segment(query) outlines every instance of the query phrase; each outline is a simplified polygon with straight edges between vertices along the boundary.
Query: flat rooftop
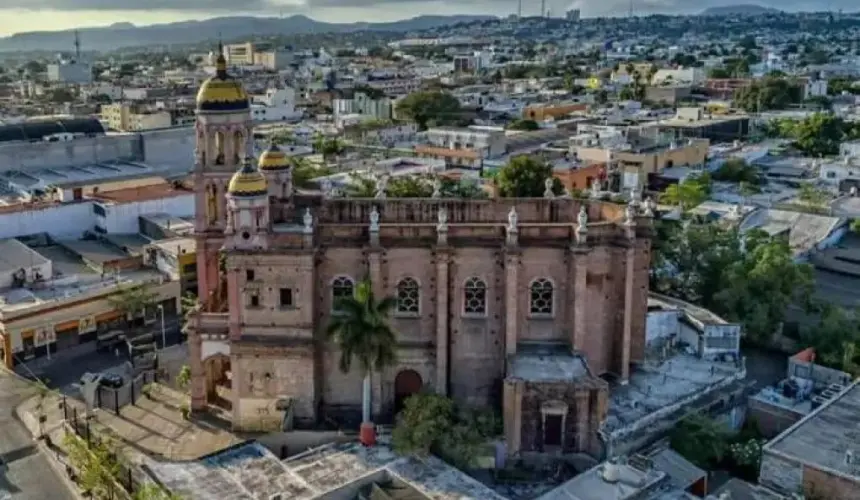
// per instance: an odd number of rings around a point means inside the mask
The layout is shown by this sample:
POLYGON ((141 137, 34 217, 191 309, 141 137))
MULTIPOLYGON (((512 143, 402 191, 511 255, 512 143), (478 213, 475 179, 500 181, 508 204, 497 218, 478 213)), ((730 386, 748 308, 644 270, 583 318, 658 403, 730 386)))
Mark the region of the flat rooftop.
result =
POLYGON ((509 377, 535 382, 568 381, 591 375, 586 362, 581 356, 571 353, 569 349, 563 346, 522 343, 518 345, 517 353, 510 362, 509 377))
POLYGON ((164 173, 164 169, 158 169, 143 163, 118 161, 114 162, 95 163, 83 166, 73 166, 28 170, 27 172, 11 171, 0 174, 0 178, 12 184, 28 190, 45 187, 51 185, 63 188, 83 185, 153 176, 164 173))
POLYGON ((645 418, 687 399, 703 396, 720 384, 728 384, 743 377, 744 372, 743 367, 733 362, 710 361, 681 351, 676 351, 663 360, 652 358, 647 360, 632 370, 628 385, 613 386, 610 392, 608 414, 603 428, 610 433, 641 422, 645 418))
POLYGON ((860 451, 860 427, 857 422, 860 411, 860 381, 856 381, 841 393, 821 406, 764 446, 764 450, 786 455, 794 460, 819 470, 833 470, 860 481, 860 467, 856 462, 852 464, 846 463, 846 452, 850 451, 856 454, 860 451))
POLYGON ((0 240, 0 273, 6 274, 15 272, 23 268, 27 269, 37 266, 47 264, 49 260, 23 243, 16 239, 8 239, 4 240, 0 240))
POLYGON ((259 443, 246 442, 194 461, 178 462, 163 462, 151 461, 146 465, 162 484, 174 493, 191 500, 222 500, 267 499, 279 493, 284 499, 297 500, 321 499, 326 494, 348 485, 364 486, 397 478, 410 486, 412 491, 420 493, 419 499, 434 500, 461 500, 465 499, 504 500, 503 498, 474 479, 434 457, 418 458, 399 456, 383 445, 367 448, 357 443, 332 444, 313 449, 285 461, 280 460, 259 443))
POLYGON ((596 466, 577 476, 555 489, 541 496, 537 500, 626 500, 634 498, 644 490, 655 486, 666 479, 666 474, 660 471, 654 470, 644 471, 627 464, 611 464, 607 462, 596 466), (616 477, 614 481, 609 481, 604 477, 608 474, 606 468, 612 468, 616 477))

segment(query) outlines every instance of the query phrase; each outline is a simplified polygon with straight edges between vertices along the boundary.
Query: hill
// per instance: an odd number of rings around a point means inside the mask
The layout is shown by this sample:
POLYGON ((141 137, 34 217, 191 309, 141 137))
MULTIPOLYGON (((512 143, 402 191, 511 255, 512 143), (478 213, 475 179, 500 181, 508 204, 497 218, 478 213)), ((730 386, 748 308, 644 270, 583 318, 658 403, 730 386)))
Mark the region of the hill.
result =
POLYGON ((736 5, 731 5, 709 8, 702 11, 700 15, 705 16, 736 16, 738 15, 749 16, 778 13, 780 10, 753 4, 734 4, 736 5))
MULTIPOLYGON (((126 47, 189 44, 217 39, 221 35, 230 40, 253 36, 305 34, 339 33, 365 30, 403 32, 416 31, 480 20, 494 19, 494 16, 421 16, 405 20, 381 23, 353 23, 343 24, 322 22, 300 15, 281 18, 245 17, 223 17, 199 21, 188 21, 137 27, 130 23, 119 23, 105 27, 78 29, 84 50, 103 51, 126 47)), ((53 51, 70 50, 74 36, 74 30, 19 33, 0 39, 0 51, 53 51)))

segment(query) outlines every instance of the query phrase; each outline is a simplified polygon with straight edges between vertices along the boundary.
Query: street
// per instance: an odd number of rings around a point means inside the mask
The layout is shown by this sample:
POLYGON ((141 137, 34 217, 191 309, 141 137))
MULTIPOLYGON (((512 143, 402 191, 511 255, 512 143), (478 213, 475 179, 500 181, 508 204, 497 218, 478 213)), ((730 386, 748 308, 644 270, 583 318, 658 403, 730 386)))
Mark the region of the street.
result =
MULTIPOLYGON (((125 377, 128 373, 127 358, 122 352, 119 356, 114 352, 99 352, 92 350, 87 352, 70 354, 61 352, 54 355, 50 361, 40 359, 37 367, 34 363, 16 366, 15 372, 27 378, 37 378, 45 381, 49 387, 57 389, 67 395, 78 396, 77 385, 82 375, 87 372, 96 373, 105 372, 117 374, 125 377)), ((168 347, 182 342, 178 319, 166 323, 166 337, 168 347)), ((160 327, 152 332, 159 348, 163 347, 160 327)))
POLYGON ((31 385, 6 371, 0 368, 0 499, 19 500, 72 500, 76 497, 68 490, 63 480, 56 474, 45 456, 40 453, 29 432, 14 414, 14 410, 21 402, 34 395, 36 391, 31 385))

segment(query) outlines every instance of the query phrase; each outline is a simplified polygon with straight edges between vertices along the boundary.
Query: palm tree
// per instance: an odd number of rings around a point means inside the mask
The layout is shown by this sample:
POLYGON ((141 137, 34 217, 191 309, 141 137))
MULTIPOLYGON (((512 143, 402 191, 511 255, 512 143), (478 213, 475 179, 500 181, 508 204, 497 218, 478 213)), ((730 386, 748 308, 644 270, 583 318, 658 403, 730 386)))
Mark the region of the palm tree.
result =
POLYGON ((123 314, 129 324, 136 318, 144 314, 146 310, 153 308, 158 303, 158 294, 152 291, 149 286, 145 284, 125 287, 116 294, 108 298, 109 303, 119 312, 123 314))
POLYGON ((334 305, 336 313, 327 327, 327 336, 335 342, 341 351, 339 366, 342 372, 348 373, 354 361, 357 361, 364 377, 363 382, 362 413, 364 427, 371 423, 371 375, 374 370, 382 370, 396 361, 396 336, 388 323, 389 315, 397 300, 391 296, 377 300, 369 280, 364 280, 357 284, 353 296, 338 299, 334 305))

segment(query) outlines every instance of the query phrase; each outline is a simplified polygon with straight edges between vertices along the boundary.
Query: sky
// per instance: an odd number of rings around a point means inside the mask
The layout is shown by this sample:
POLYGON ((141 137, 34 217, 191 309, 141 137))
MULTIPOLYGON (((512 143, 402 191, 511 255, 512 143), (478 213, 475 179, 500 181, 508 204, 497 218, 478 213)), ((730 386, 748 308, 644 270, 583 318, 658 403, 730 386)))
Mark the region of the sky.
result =
MULTIPOLYGON (((209 0, 0 0, 0 36, 29 31, 51 31, 94 26, 104 26, 120 22, 128 22, 141 25, 233 15, 276 16, 280 15, 303 14, 327 22, 388 21, 412 17, 423 14, 478 14, 504 16, 516 12, 518 0, 209 0)), ((711 6, 751 3, 788 10, 836 10, 855 11, 859 9, 857 0, 634 0, 634 11, 642 13, 695 13, 711 6)), ((559 15, 570 8, 580 8, 583 16, 626 15, 631 0, 546 0, 547 8, 559 15)), ((540 0, 523 0, 523 15, 538 15, 540 0)))

